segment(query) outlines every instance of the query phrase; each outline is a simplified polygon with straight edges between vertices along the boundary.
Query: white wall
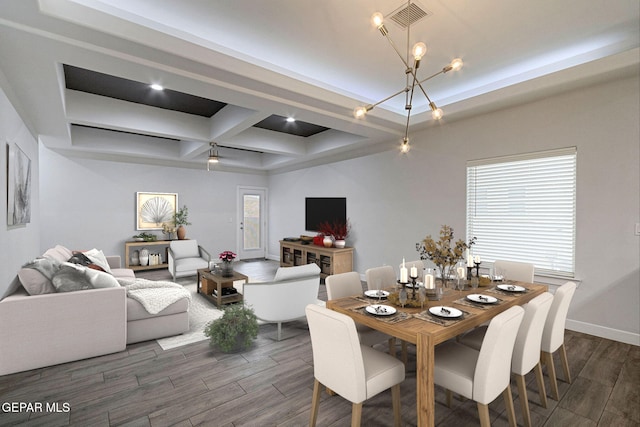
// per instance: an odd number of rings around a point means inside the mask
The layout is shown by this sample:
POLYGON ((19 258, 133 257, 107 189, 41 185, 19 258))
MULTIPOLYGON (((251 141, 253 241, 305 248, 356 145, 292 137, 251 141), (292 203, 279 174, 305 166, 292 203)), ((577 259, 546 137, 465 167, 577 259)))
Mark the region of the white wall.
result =
MULTIPOLYGON (((136 230, 136 192, 165 192, 178 193, 178 204, 189 208, 189 221, 193 224, 187 227, 187 238, 195 239, 215 257, 222 250, 236 250, 236 236, 237 224, 236 211, 237 185, 266 186, 267 180, 266 176, 221 172, 207 172, 204 165, 202 170, 131 164, 67 157, 43 147, 40 152, 42 232, 40 249, 44 250, 56 244, 61 244, 71 249, 84 249, 99 248, 106 254, 120 254, 124 258, 124 242, 141 232, 136 230)), ((163 239, 162 231, 152 231, 163 239)))
POLYGON ((570 146, 578 146, 576 273, 581 282, 571 307, 568 328, 640 345, 640 238, 634 235, 635 223, 639 222, 640 198, 640 95, 638 79, 632 78, 598 85, 515 107, 450 123, 444 122, 423 132, 410 135, 413 147, 406 158, 394 151, 278 175, 270 176, 270 254, 279 251, 277 239, 304 234, 304 196, 346 196, 348 214, 354 230, 347 243, 355 248, 355 269, 362 274, 369 267, 385 264, 398 265, 404 256, 407 260, 418 258, 414 244, 428 234, 436 235, 442 223, 454 227, 456 238, 465 238, 465 177, 467 160, 530 152, 570 146))
POLYGON ((9 101, 4 91, 0 90, 0 170, 0 186, 2 190, 2 201, 0 211, 0 297, 2 297, 21 266, 38 255, 40 229, 38 171, 38 144, 28 130, 25 124, 9 101), (17 144, 20 148, 31 160, 32 171, 31 180, 31 220, 29 224, 18 226, 7 226, 7 152, 6 148, 7 144, 17 144))

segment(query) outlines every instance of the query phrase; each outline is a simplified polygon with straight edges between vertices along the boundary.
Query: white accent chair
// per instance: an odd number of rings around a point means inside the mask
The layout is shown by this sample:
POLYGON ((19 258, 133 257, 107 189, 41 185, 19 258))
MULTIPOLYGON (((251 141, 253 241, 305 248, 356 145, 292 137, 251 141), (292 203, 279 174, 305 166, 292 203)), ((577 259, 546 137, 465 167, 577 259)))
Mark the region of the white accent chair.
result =
MULTIPOLYGON (((524 306, 525 313, 517 335, 511 365, 511 371, 515 376, 519 394, 524 423, 528 427, 532 426, 526 388, 525 375, 535 369, 541 403, 542 407, 547 408, 546 394, 540 361, 541 340, 544 327, 553 299, 553 295, 547 292, 534 298, 524 306)), ((479 327, 460 338, 459 342, 480 351, 487 327, 479 327)))
POLYGON ((505 279, 530 283, 534 283, 534 274, 535 268, 533 264, 529 263, 503 260, 496 260, 494 263, 494 268, 498 271, 504 272, 505 279))
POLYGON ((179 277, 191 276, 196 274, 198 269, 210 267, 211 257, 209 253, 202 246, 198 245, 197 240, 175 240, 170 242, 168 250, 168 268, 174 280, 179 277))
POLYGON ((489 426, 490 422, 488 404, 494 400, 502 393, 506 407, 510 426, 517 426, 510 387, 510 369, 515 340, 524 314, 523 307, 515 306, 495 316, 490 322, 480 351, 451 340, 435 347, 434 383, 447 389, 447 405, 451 404, 451 391, 477 402, 481 427, 489 426))
POLYGON ((560 349, 560 356, 565 376, 565 380, 568 384, 572 382, 565 348, 564 343, 564 336, 566 319, 570 303, 576 290, 576 284, 569 281, 557 289, 554 295, 553 301, 545 324, 542 336, 541 349, 542 362, 547 366, 552 395, 555 400, 559 401, 559 393, 553 359, 553 353, 560 349))
POLYGON ((397 281, 396 274, 392 266, 387 265, 387 266, 376 267, 370 268, 365 271, 365 279, 369 290, 377 290, 387 288, 393 286, 397 281))
POLYGON ((352 411, 351 426, 359 426, 361 422, 362 406, 364 401, 390 388, 391 392, 395 426, 401 426, 400 384, 405 378, 405 365, 391 356, 360 343, 354 320, 343 314, 315 305, 310 305, 305 308, 311 339, 315 377, 309 425, 316 426, 322 384, 352 403, 352 411))
POLYGON ((305 317, 305 309, 308 304, 324 304, 318 297, 320 282, 320 269, 315 263, 291 267, 279 267, 272 282, 245 283, 240 287, 243 294, 244 304, 253 308, 258 319, 268 323, 277 323, 277 341, 282 340, 282 323, 297 320, 305 317))
MULTIPOLYGON (((346 272, 325 277, 325 282, 328 300, 332 300, 355 295, 361 295, 363 291, 359 273, 355 272, 346 272)), ((395 338, 362 324, 356 323, 356 327, 360 340, 363 345, 371 346, 384 341, 388 341, 390 351, 392 355, 395 353, 395 338)))

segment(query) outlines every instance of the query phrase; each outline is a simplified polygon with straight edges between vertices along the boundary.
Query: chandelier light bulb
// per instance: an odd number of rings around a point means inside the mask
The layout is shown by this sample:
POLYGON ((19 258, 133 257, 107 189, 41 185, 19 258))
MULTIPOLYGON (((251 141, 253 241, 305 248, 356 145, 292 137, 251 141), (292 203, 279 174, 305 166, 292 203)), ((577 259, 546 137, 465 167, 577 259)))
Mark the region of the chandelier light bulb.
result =
POLYGON ((383 25, 384 21, 384 17, 382 13, 378 12, 377 12, 373 14, 371 18, 372 23, 376 28, 380 28, 383 25))
POLYGON ((413 46, 412 53, 416 61, 420 61, 426 52, 427 50, 426 44, 422 42, 418 42, 413 46))
POLYGON ((356 119, 358 119, 362 118, 366 115, 369 110, 368 108, 363 106, 359 106, 354 109, 353 114, 356 119))
POLYGON ((408 153, 410 151, 410 147, 408 138, 404 137, 400 149, 401 153, 404 154, 408 153))
POLYGON ((452 70, 455 71, 459 70, 463 65, 463 61, 459 58, 457 58, 453 60, 452 61, 450 64, 452 70))
POLYGON ((443 110, 439 108, 437 108, 432 110, 432 118, 435 120, 440 120, 443 116, 443 110))

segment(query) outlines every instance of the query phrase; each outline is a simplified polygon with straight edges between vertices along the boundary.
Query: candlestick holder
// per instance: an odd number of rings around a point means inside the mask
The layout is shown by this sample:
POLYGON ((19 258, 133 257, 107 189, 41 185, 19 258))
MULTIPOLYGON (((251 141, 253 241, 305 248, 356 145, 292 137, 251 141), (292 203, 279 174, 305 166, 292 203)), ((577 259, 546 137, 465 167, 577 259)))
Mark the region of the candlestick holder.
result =
POLYGON ((481 263, 479 262, 474 262, 475 267, 476 271, 476 275, 479 279, 480 276, 479 274, 479 270, 481 263))
POLYGON ((413 290, 412 291, 412 295, 411 299, 414 300, 416 300, 416 295, 417 281, 416 283, 417 276, 413 277, 412 275, 411 280, 413 290))
POLYGON ((470 279, 473 275, 473 271, 475 268, 476 267, 468 266, 467 267, 467 279, 470 279))

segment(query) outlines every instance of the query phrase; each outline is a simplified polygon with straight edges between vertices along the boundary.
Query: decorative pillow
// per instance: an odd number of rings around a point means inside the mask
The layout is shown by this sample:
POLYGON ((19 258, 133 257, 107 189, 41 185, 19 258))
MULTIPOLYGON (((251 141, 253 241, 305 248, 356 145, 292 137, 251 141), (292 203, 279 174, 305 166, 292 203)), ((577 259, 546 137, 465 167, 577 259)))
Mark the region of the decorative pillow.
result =
POLYGON ((50 280, 37 270, 33 268, 23 268, 17 273, 21 284, 30 295, 37 295, 51 293, 55 293, 56 289, 50 280))
POLYGON ((55 247, 47 250, 43 255, 46 258, 54 259, 60 262, 65 262, 73 255, 72 251, 61 245, 56 245, 55 247))
POLYGON ((65 262, 60 268, 60 269, 55 275, 52 280, 53 286, 56 288, 57 292, 70 292, 88 289, 92 289, 93 287, 85 274, 86 268, 65 262))
POLYGON ((292 267, 279 267, 276 272, 274 277, 274 281, 288 280, 293 279, 307 277, 321 274, 320 273, 320 269, 315 263, 292 267))
POLYGON ((84 266, 88 266, 93 263, 92 262, 86 255, 81 252, 74 252, 73 256, 67 260, 68 262, 84 266))
POLYGON ((110 274, 97 270, 91 269, 90 265, 84 272, 85 276, 89 281, 93 288, 103 288, 120 287, 118 281, 110 274))
POLYGON ((92 263, 98 266, 105 272, 112 274, 110 267, 106 258, 102 251, 95 248, 89 251, 85 251, 84 254, 90 259, 92 263))

